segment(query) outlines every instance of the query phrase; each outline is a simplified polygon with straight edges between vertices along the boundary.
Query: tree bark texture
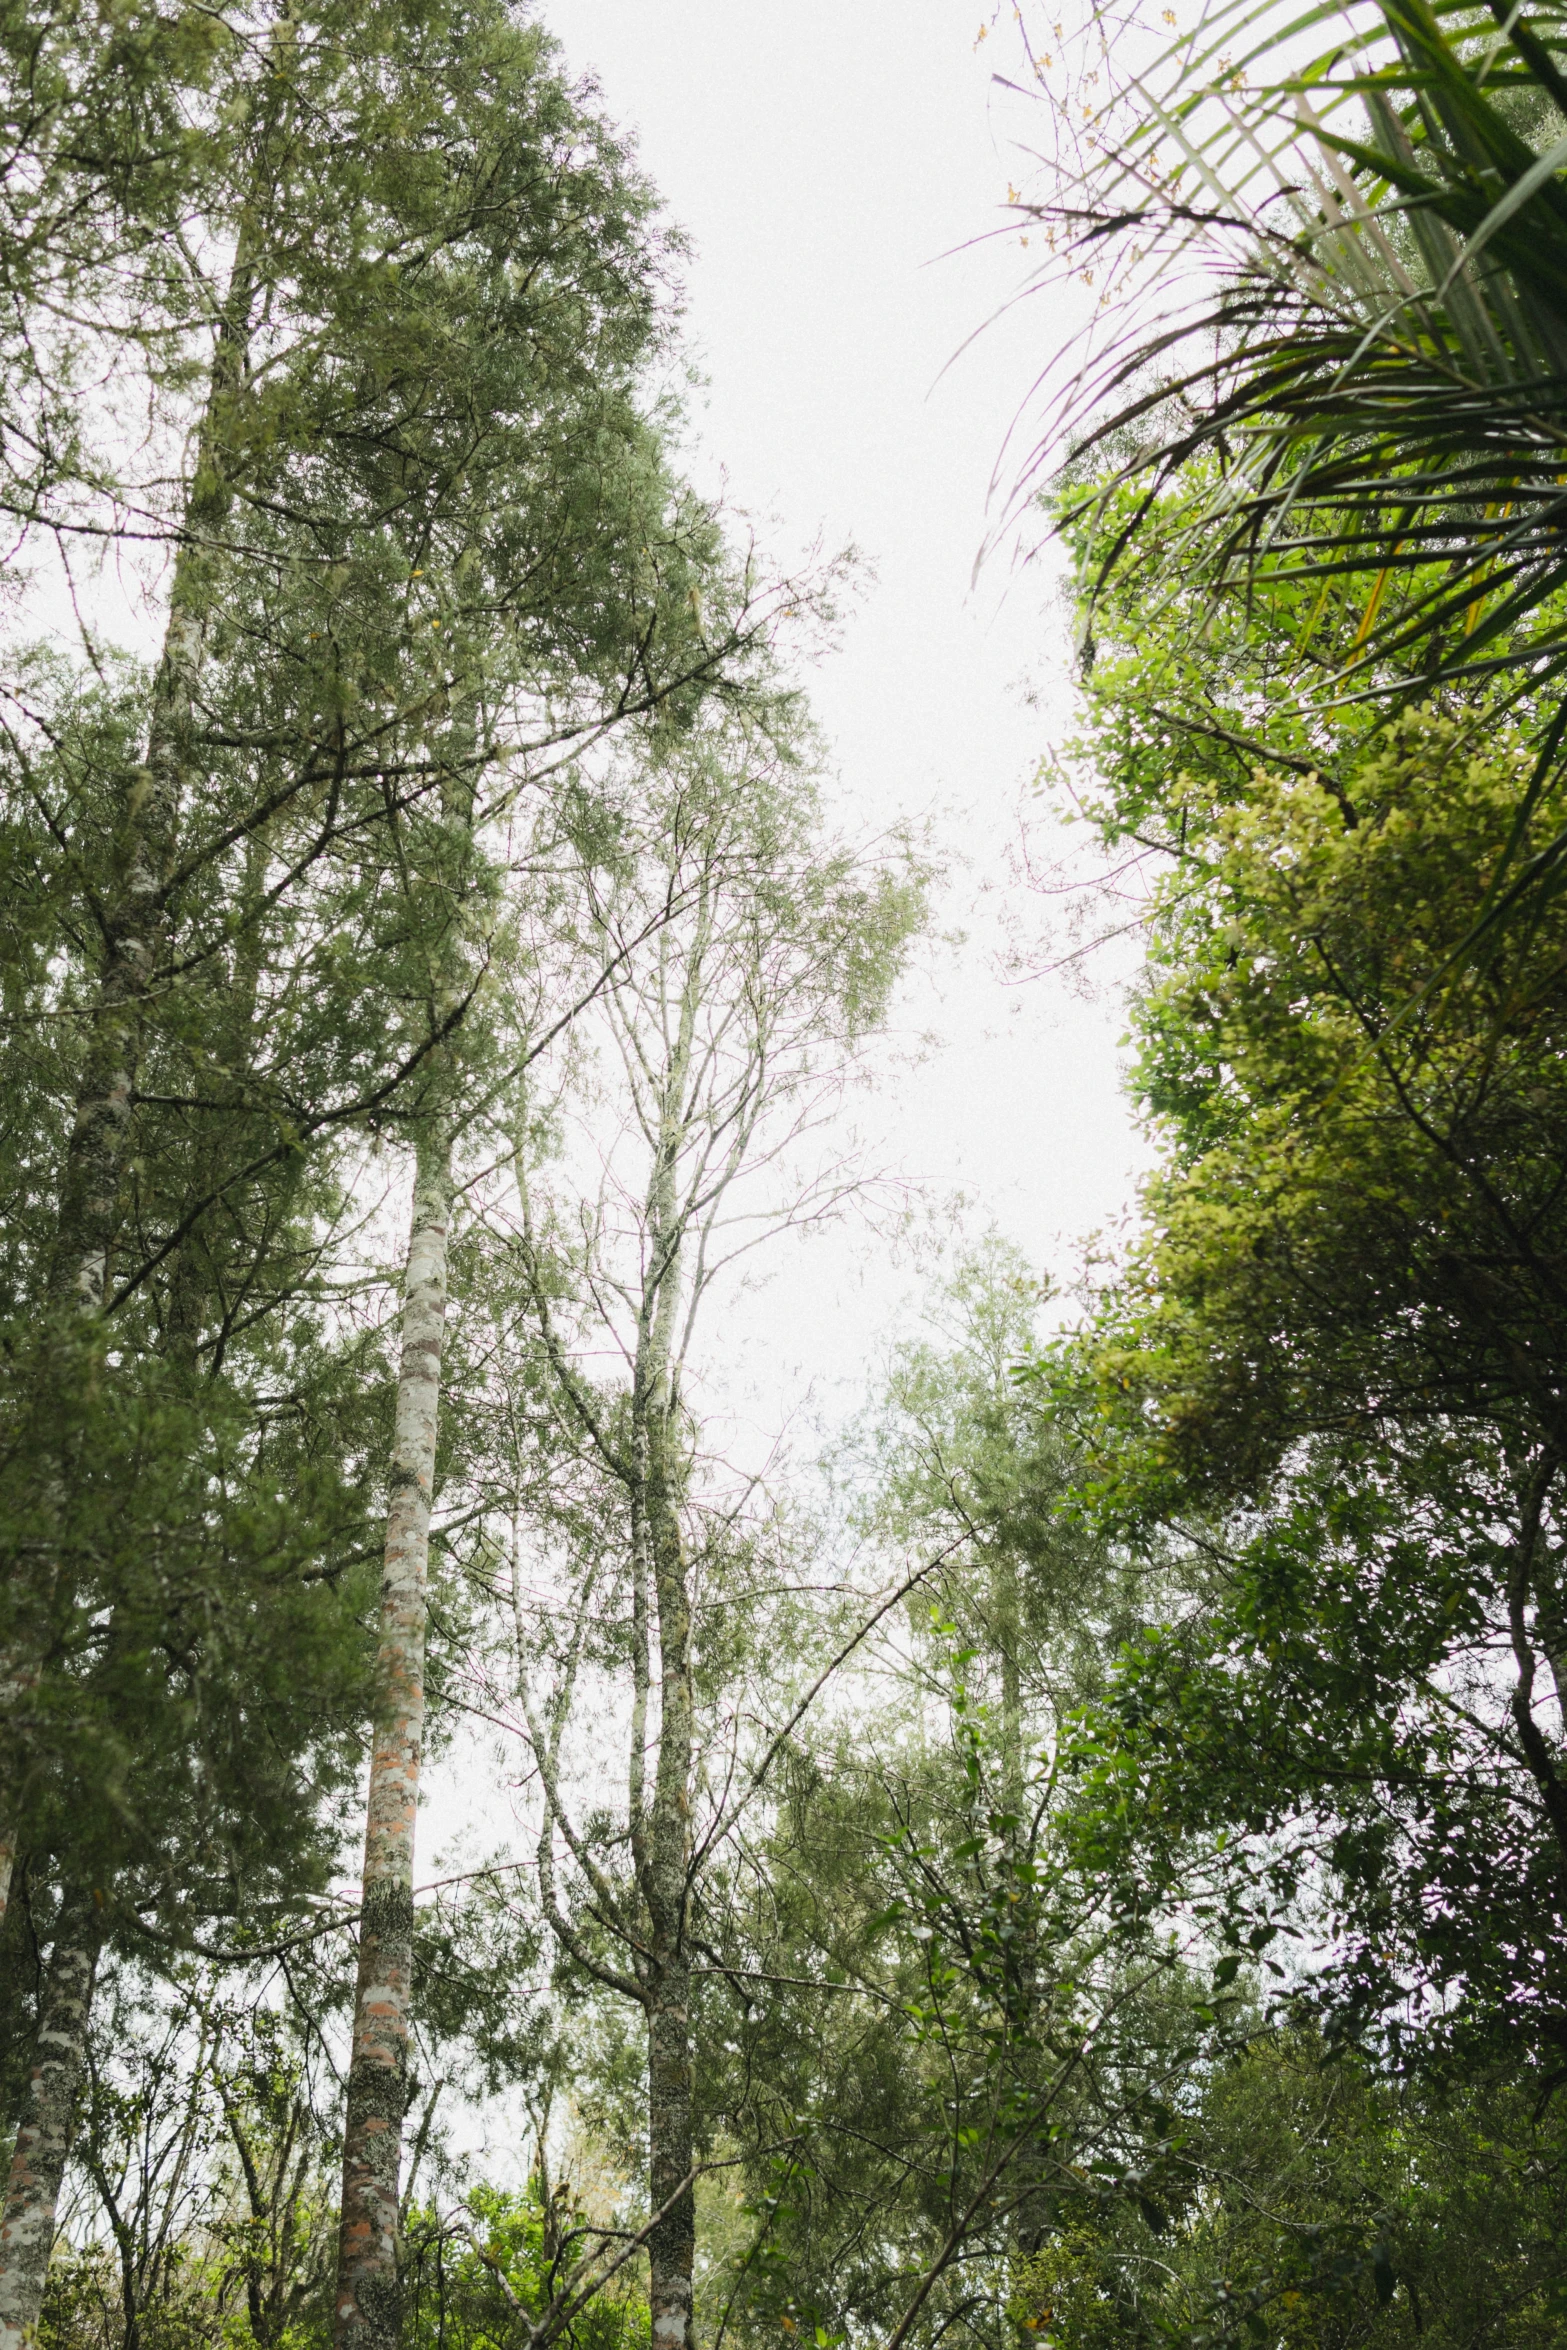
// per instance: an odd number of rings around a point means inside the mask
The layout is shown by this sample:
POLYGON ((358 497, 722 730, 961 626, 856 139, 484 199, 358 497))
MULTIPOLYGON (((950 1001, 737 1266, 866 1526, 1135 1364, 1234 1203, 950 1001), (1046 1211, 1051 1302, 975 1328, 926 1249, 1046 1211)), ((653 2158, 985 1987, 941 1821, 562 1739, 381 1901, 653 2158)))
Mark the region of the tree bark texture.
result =
POLYGON ((661 1956, 648 2000, 649 2192, 654 2212, 674 2200, 649 2237, 651 2350, 694 2350, 693 2283, 695 2244, 695 2188, 687 2182, 692 2166, 692 2069, 689 2002, 689 1967, 678 1947, 661 1956))
POLYGON ((686 1943, 690 1856, 691 1780, 695 1733, 691 1662, 691 1612, 673 1447, 678 1413, 675 1343, 682 1288, 684 1232, 677 1197, 677 1168, 697 999, 688 987, 664 1088, 663 1111, 647 1200, 649 1255, 633 1381, 633 1535, 638 1583, 650 1568, 657 1627, 659 1714, 657 1754, 646 1834, 646 1898, 650 1927, 647 1977, 649 2177, 650 2207, 655 2213, 675 2198, 649 2237, 651 2350, 694 2350, 695 2188, 681 2185, 692 2168, 692 2069, 689 1960, 686 1943))
POLYGON ((692 2168, 692 2070, 689 1962, 686 1945, 694 1717, 690 1648, 690 1603, 684 1547, 670 1492, 667 1456, 673 1401, 662 1362, 651 1444, 650 1515, 660 1663, 660 1725, 649 1834, 650 1969, 648 1983, 649 2200, 654 2211, 676 2198, 649 2238, 652 2350, 693 2350, 694 2188, 675 2193, 692 2168))
POLYGON ((6 1917, 19 1843, 19 1826, 22 1804, 22 1784, 26 1766, 25 1737, 18 1717, 35 1690, 40 1676, 37 1665, 12 1657, 0 1673, 0 1719, 5 1722, 3 1790, 0 1794, 0 1928, 6 1917))
POLYGON ((0 2222, 0 2350, 26 2350, 36 2336, 55 2228, 58 2199, 69 2149, 75 2097, 82 2072, 96 1963, 101 1934, 92 1900, 69 1895, 61 1911, 47 1971, 31 2069, 0 2222))
POLYGON ((444 1139, 420 1150, 406 1273, 390 1496, 380 1613, 380 1701, 370 1768, 357 1986, 348 2088, 334 2334, 337 2350, 395 2350, 399 2329, 398 2231, 401 2137, 408 2096, 415 1825, 423 1738, 427 1573, 445 1316, 451 1191, 449 1146, 444 1139))

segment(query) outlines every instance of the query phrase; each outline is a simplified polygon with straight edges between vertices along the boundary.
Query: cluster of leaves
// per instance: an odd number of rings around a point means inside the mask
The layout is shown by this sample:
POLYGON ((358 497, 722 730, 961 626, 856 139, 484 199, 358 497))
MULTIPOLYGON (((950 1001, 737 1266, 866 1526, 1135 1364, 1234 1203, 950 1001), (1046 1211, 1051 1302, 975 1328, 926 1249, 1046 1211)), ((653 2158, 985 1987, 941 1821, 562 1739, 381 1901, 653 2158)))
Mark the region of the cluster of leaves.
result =
POLYGON ((1309 2034, 1265 2039, 1206 2075, 1189 2101, 1157 2204, 1121 2202, 1068 2228, 1018 2268, 1012 2311, 1026 2339, 1067 2350, 1196 2350, 1254 2343, 1291 2350, 1421 2343, 1555 2346, 1567 2321, 1559 2257, 1564 2172, 1559 2119, 1542 2126, 1504 2083, 1484 2080, 1456 2099, 1436 2099, 1342 2059, 1329 2061, 1309 2034))
MULTIPOLYGON (((575 2207, 565 2184, 551 2191, 541 2169, 534 2171, 522 2191, 509 2191, 486 2185, 473 2188, 455 2214, 413 2213, 409 2222, 410 2283, 406 2338, 422 2350, 514 2350, 528 2339, 529 2327, 547 2317, 573 2250, 584 2236, 598 2233, 575 2207)), ((617 2282, 596 2293, 556 2337, 576 2350, 645 2350, 651 2336, 646 2300, 623 2270, 617 2282)))

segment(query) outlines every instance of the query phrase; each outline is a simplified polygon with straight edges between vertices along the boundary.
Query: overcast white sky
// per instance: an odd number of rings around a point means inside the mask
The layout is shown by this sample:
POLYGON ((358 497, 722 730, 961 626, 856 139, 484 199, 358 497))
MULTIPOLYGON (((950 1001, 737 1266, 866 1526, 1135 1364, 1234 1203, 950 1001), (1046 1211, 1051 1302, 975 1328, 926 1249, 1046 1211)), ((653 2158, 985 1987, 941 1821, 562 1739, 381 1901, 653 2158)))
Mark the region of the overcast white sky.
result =
MULTIPOLYGON (((1121 1013, 1112 993, 1086 1004, 1059 980, 1008 988, 996 970, 1008 910, 1042 925, 1048 909, 1004 885, 1021 796, 1049 738, 1068 724, 1065 624, 1038 572, 1009 583, 1003 564, 970 586, 992 472, 1015 412, 1064 322, 1042 302, 1024 303, 955 355, 1022 284, 1028 260, 1015 237, 942 259, 998 225, 1009 180, 1024 176, 989 102, 994 36, 975 52, 976 0, 540 0, 574 67, 596 72, 612 117, 637 131, 644 163, 693 241, 688 328, 710 390, 700 420, 704 474, 725 467, 730 498, 753 515, 778 556, 853 541, 876 567, 877 583, 814 687, 851 823, 938 810, 945 840, 970 859, 947 911, 968 942, 939 955, 900 1009, 906 1037, 937 1032, 931 1053, 863 1107, 878 1159, 924 1187, 933 1208, 961 1189, 975 1233, 994 1220, 1045 1267, 1069 1270, 1078 1239, 1125 1202, 1140 1153, 1117 1084, 1121 1013), (1026 708, 1019 689, 1032 676, 1046 707, 1026 708)), ((863 1403, 889 1338, 917 1314, 921 1270, 879 1234, 851 1226, 807 1243, 776 1243, 765 1288, 709 1314, 698 1352, 712 1369, 701 1408, 719 1447, 754 1463, 786 1421, 802 1468, 816 1436, 863 1403)), ((429 1774, 420 1879, 509 1840, 513 1755, 487 1798, 478 1740, 460 1742, 429 1774)), ((498 2177, 517 2156, 505 2109, 459 2115, 456 2132, 498 2177)))
MULTIPOLYGON (((1049 910, 998 888, 1021 794, 1049 736, 1066 724, 1065 631, 1047 576, 995 563, 971 586, 992 474, 1016 411, 1064 323, 1055 297, 1013 303, 1029 264, 1012 231, 996 237, 1009 180, 1024 180, 1016 101, 992 102, 991 61, 1011 65, 1003 32, 978 45, 979 0, 544 0, 543 12, 575 68, 596 74, 612 119, 635 131, 645 166, 695 246, 689 281, 689 335, 710 388, 700 419, 706 465, 726 468, 730 495, 785 560, 819 536, 830 549, 852 540, 875 567, 876 584, 816 683, 815 700, 854 819, 935 809, 971 864, 951 903, 968 939, 903 1006, 909 1033, 936 1030, 940 1047, 865 1114, 888 1158, 938 1200, 957 1189, 1047 1265, 1125 1200, 1138 1151, 1118 1089, 1115 998, 1086 1006, 1058 980, 1009 989, 994 970, 1006 911, 1042 921, 1049 910), (1027 676, 1046 689, 1044 710, 1025 708, 1019 689, 1027 676)), ((852 1404, 913 1277, 859 1233, 779 1251, 765 1299, 737 1316, 762 1420, 809 1384, 827 1415, 852 1404)))

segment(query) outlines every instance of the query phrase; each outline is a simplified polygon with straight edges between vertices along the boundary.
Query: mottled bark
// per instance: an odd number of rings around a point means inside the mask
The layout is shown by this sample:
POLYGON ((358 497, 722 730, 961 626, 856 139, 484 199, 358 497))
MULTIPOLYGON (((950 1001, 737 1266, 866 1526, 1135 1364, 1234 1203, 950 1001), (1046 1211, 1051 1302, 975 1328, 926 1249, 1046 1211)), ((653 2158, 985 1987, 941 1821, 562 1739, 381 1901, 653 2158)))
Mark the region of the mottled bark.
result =
POLYGON ((55 2227, 58 2198, 69 2149, 74 2102, 83 2066, 94 1976, 101 1934, 94 1906, 89 1898, 68 1897, 62 1908, 47 1969, 33 2058, 0 2221, 0 2350, 23 2350, 36 2336, 55 2227))
POLYGON ((4 1723, 3 1773, 0 1777, 0 1928, 7 1913, 18 1848, 23 1776, 26 1766, 26 1740, 24 1711, 39 1682, 39 1665, 14 1649, 0 1672, 0 1722, 4 1723))
POLYGON ((654 2211, 676 2198, 649 2238, 652 2350, 691 2350, 695 2220, 694 2189, 675 2193, 692 2168, 692 2062, 686 1922, 690 1852, 690 1777, 694 1731, 689 1652, 689 1606, 682 1553, 677 1539, 670 1538, 672 1557, 660 1563, 657 1581, 661 1675, 661 1724, 650 1824, 650 1959, 647 2002, 649 2035, 648 2092, 650 2205, 654 2211))
POLYGON ((401 2137, 408 2096, 415 1823, 423 1737, 427 1574, 446 1300, 451 1185, 449 1147, 444 1139, 422 1148, 416 1181, 405 1285, 400 1366, 380 1617, 380 1693, 369 1783, 358 1972, 348 2089, 334 2335, 338 2350, 394 2350, 399 2330, 398 2232, 401 2137))
POLYGON ((653 2350, 692 2350, 695 2235, 694 2188, 687 2182, 692 2166, 692 2066, 689 2005, 689 1969, 678 1943, 655 1961, 658 1970, 648 1998, 649 2194, 655 2212, 672 2203, 649 2236, 651 2337, 653 2350))
POLYGON ((630 1489, 632 1633, 632 1701, 628 1766, 628 1823, 632 1861, 639 1887, 646 1899, 650 1885, 650 1859, 647 1842, 646 1769, 651 1669, 650 1631, 651 1541, 647 1505, 648 1455, 645 1419, 639 1421, 634 1410, 632 1437, 633 1474, 630 1489))

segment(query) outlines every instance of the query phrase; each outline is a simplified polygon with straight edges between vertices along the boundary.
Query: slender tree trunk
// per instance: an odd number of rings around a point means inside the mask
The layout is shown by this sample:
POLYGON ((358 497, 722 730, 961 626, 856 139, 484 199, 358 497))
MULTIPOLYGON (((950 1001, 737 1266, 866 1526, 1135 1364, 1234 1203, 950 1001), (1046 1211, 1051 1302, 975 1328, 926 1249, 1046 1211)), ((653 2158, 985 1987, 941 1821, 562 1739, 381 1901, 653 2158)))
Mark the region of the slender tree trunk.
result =
POLYGON ((93 1985, 101 1933, 91 1898, 68 1895, 60 1913, 46 1976, 33 2059, 0 2222, 0 2350, 23 2350, 35 2340, 54 2235, 57 2203, 69 2147, 74 2102, 83 2067, 93 1985))
POLYGON ((1024 1783, 1024 1739, 1020 1663, 1020 1606, 1017 1561, 1003 1544, 993 1553, 992 1582, 993 1629, 1000 1657, 1001 1701, 1002 1789, 1006 1811, 1021 1817, 1024 1783))
POLYGON ((380 1707, 370 1768, 357 1986, 348 2088, 334 2334, 337 2350, 395 2350, 399 2331, 398 2231, 401 2137, 408 2096, 415 1825, 423 1736, 428 1552, 438 1422, 451 1203, 450 1144, 444 1134, 421 1145, 410 1230, 380 1622, 380 1707))
POLYGON ((651 1894, 651 1865, 647 1842, 646 1776, 648 1708, 651 1685, 649 1599, 652 1580, 647 1502, 648 1468, 645 1426, 633 1426, 633 1474, 630 1494, 632 1606, 632 1697, 628 1781, 628 1817, 631 1858, 638 1883, 645 1899, 651 1894))
POLYGON ((693 2186, 681 2186, 692 2168, 692 2065, 689 1964, 686 1941, 694 1717, 690 1662, 690 1605, 684 1548, 670 1493, 668 1454, 674 1406, 663 1362, 657 1365, 660 1393, 652 1419, 650 1501, 660 1668, 660 1724, 650 1832, 651 1962, 648 1991, 649 2191, 653 2211, 676 2198, 649 2238, 652 2350, 694 2350, 693 2297, 695 2203, 693 2186))
POLYGON ((649 1256, 633 1382, 633 1537, 640 1535, 639 1580, 650 1577, 656 1610, 660 1723, 648 1828, 645 1894, 651 1928, 647 1976, 649 2185, 651 2211, 671 2205, 649 2237, 651 2350, 694 2350, 695 2196, 686 2181, 692 2166, 692 2065, 689 1961, 686 1942, 694 1723, 689 1592, 672 1454, 677 1418, 674 1348, 683 1287, 682 1242, 676 1175, 696 1010, 696 993, 688 985, 664 1089, 662 1124, 647 1197, 649 1256))

